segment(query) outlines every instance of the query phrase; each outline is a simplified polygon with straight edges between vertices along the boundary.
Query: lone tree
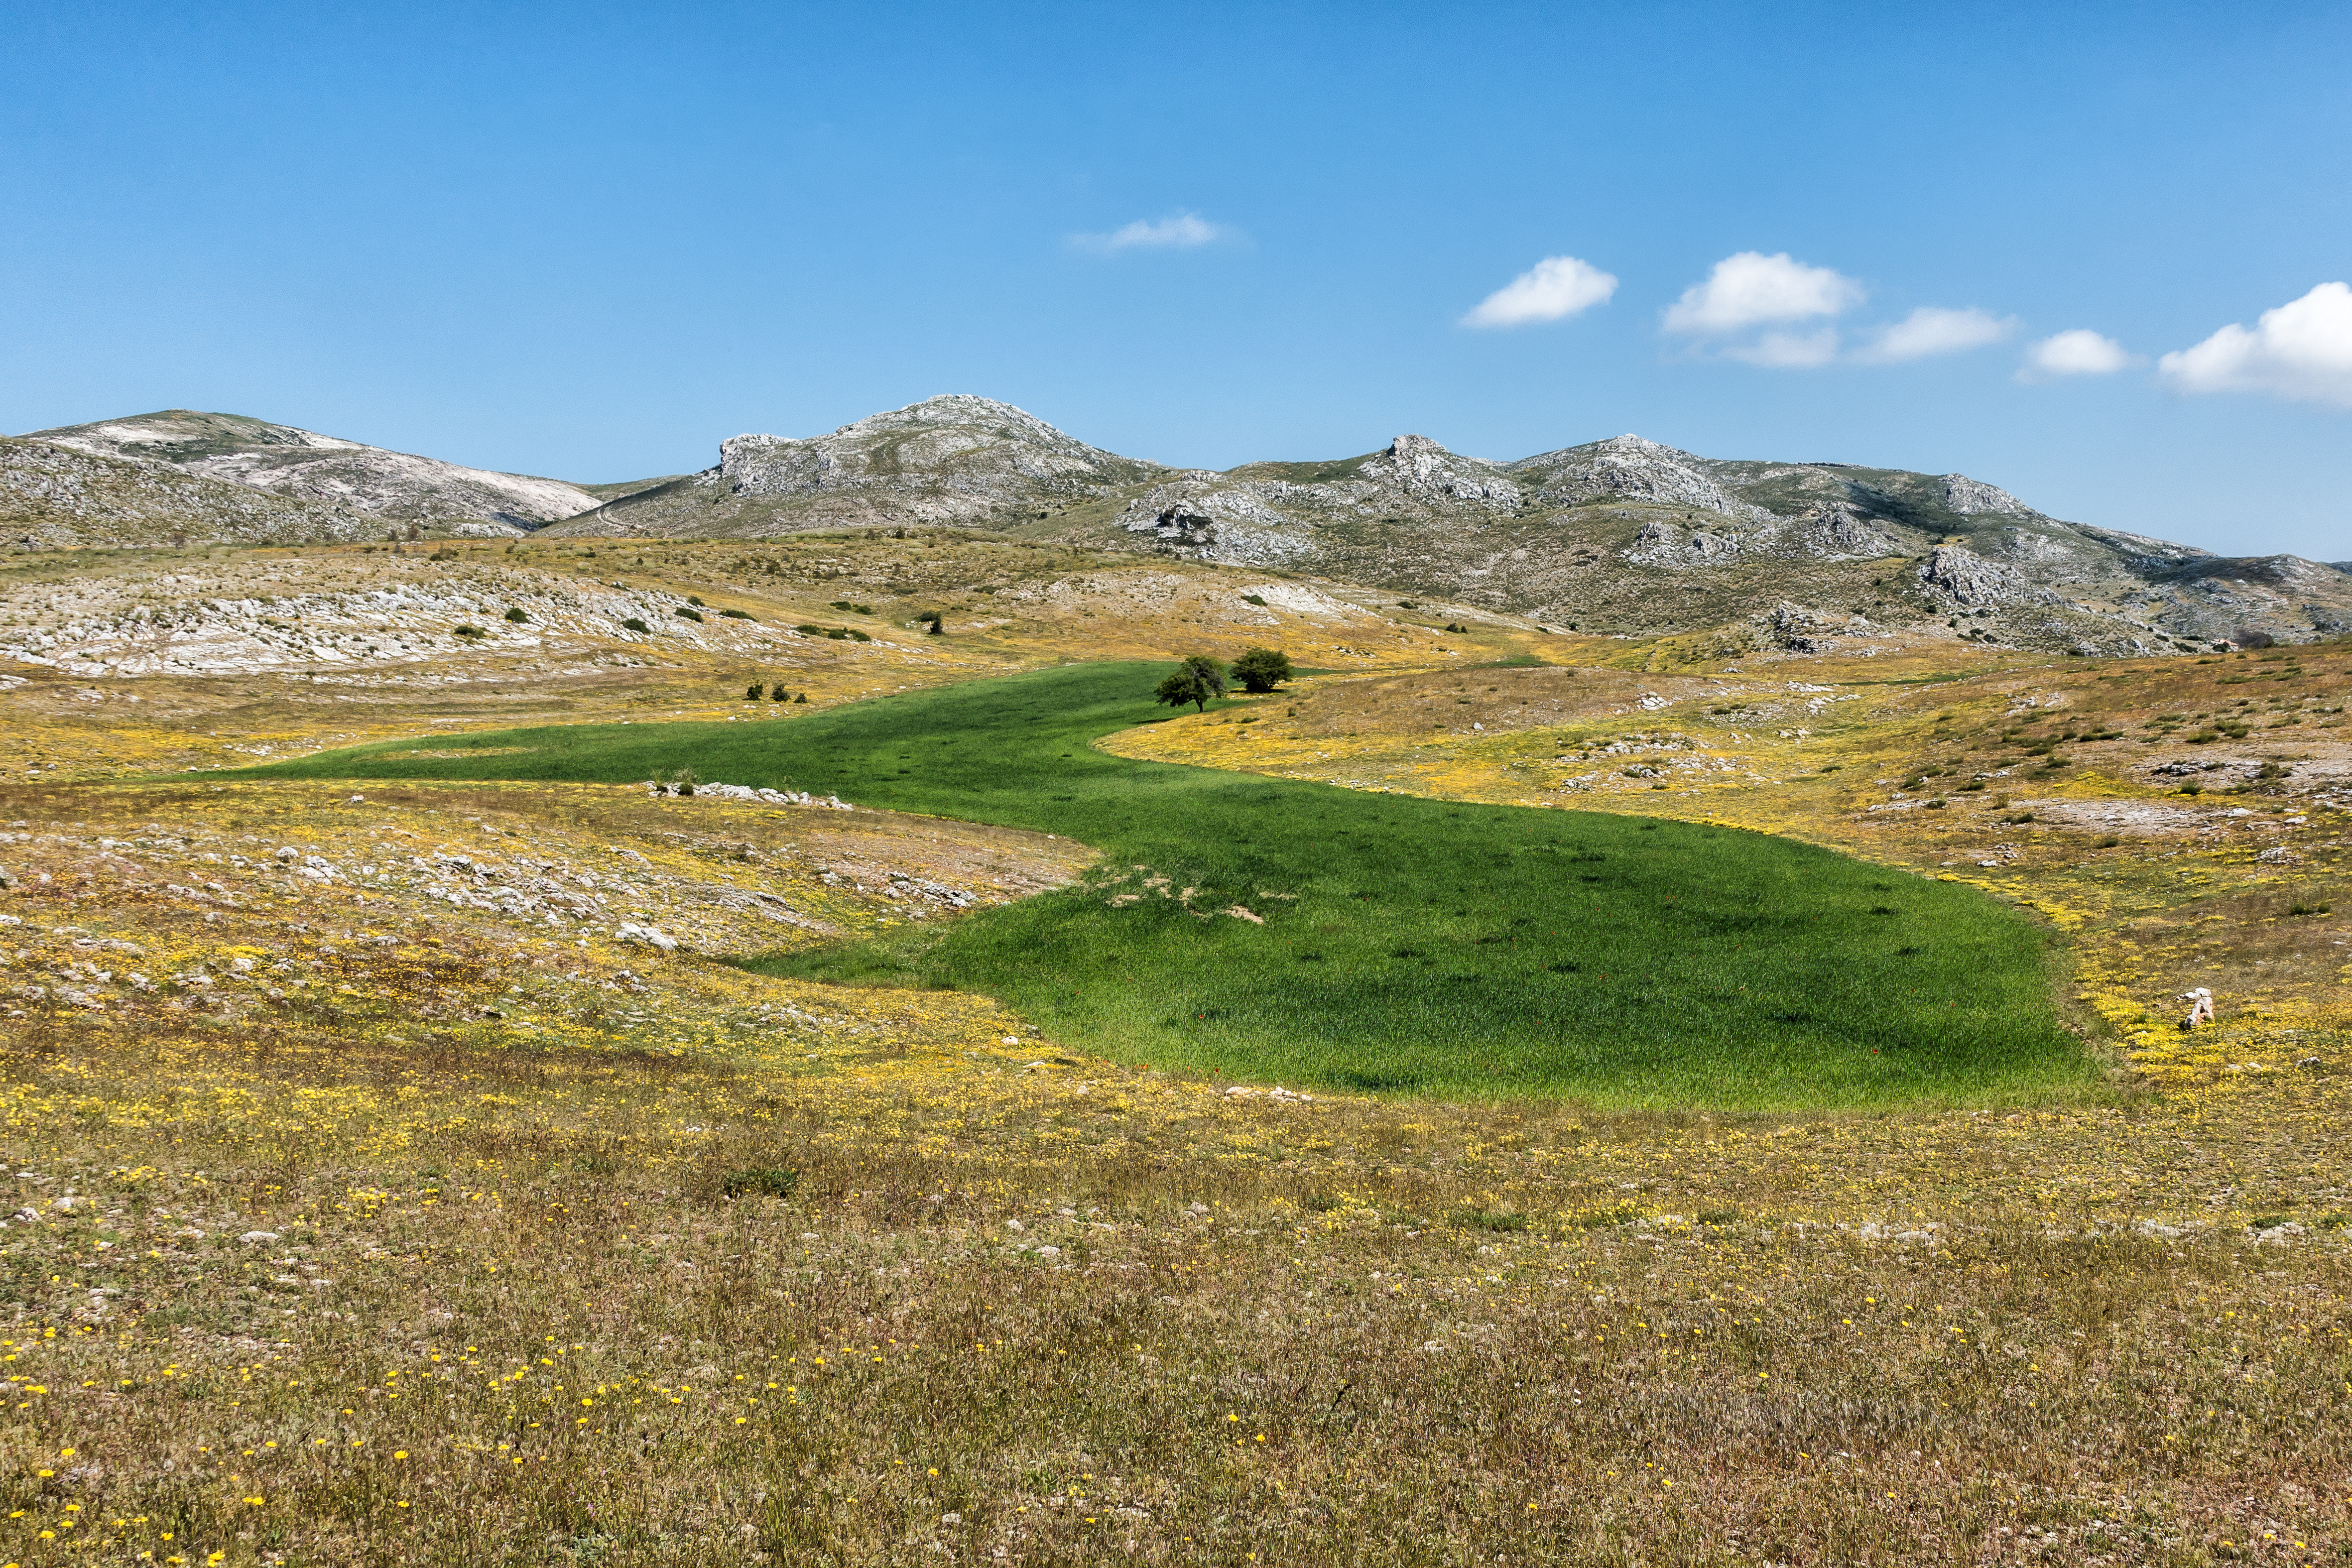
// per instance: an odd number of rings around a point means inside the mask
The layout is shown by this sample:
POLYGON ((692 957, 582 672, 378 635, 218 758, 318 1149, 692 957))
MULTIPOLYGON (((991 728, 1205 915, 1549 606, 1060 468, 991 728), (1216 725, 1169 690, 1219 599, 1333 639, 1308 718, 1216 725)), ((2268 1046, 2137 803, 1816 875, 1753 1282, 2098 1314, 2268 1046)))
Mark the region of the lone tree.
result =
POLYGON ((1226 669, 1222 662, 1207 654, 1189 655, 1178 670, 1162 679, 1153 690, 1158 704, 1180 707, 1188 701, 1204 713, 1206 701, 1224 695, 1226 689, 1226 669))
POLYGON ((1232 673, 1248 693, 1260 695, 1270 692, 1293 676, 1292 667, 1286 653, 1276 650, 1252 646, 1232 666, 1232 673))

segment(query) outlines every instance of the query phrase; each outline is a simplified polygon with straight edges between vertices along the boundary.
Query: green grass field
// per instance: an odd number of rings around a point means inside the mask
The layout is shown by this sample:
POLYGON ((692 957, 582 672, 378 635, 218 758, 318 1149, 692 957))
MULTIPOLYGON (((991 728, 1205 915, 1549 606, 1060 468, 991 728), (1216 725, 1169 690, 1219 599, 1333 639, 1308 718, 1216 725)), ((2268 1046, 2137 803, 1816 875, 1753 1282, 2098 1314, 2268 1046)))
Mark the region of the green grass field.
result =
POLYGON ((857 982, 954 987, 995 994, 1067 1045, 1115 1059, 1290 1084, 1456 1096, 1569 1095, 1608 1105, 1745 1109, 1991 1102, 2084 1091, 2095 1066, 2055 1015, 2049 936, 2017 913, 1969 889, 1874 867, 1817 848, 1752 832, 1583 812, 1457 804, 1120 758, 1089 749, 1092 739, 1157 717, 1148 692, 1163 666, 1097 664, 911 694, 777 721, 547 727, 434 738, 437 758, 405 756, 413 741, 331 752, 252 770, 255 776, 636 781, 691 767, 702 779, 837 792, 856 803, 1050 831, 1100 848, 1101 872, 1088 884, 872 942, 747 959, 764 972, 857 982))

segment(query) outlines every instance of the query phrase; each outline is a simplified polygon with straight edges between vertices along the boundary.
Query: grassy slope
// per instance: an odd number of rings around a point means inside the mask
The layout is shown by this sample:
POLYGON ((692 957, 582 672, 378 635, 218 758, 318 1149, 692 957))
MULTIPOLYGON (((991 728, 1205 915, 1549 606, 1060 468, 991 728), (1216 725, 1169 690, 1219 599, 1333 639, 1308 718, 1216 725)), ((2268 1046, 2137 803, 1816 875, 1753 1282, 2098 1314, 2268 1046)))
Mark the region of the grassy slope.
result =
POLYGON ((2042 934, 1973 891, 1900 875, 1780 839, 1705 826, 1407 799, 1108 757, 1087 743, 1149 718, 1150 666, 1091 664, 858 704, 781 726, 694 724, 518 730, 454 737, 432 758, 378 747, 323 754, 257 771, 290 777, 456 777, 633 781, 686 765, 709 779, 838 791, 861 802, 1040 830, 1098 845, 1114 876, 891 941, 761 962, 773 972, 943 985, 995 993, 1058 1037, 1110 1056, 1298 1082, 1465 1094, 1565 1093, 1618 1104, 1856 1105, 2043 1092, 2088 1082, 2090 1063, 2053 1018, 2042 934))

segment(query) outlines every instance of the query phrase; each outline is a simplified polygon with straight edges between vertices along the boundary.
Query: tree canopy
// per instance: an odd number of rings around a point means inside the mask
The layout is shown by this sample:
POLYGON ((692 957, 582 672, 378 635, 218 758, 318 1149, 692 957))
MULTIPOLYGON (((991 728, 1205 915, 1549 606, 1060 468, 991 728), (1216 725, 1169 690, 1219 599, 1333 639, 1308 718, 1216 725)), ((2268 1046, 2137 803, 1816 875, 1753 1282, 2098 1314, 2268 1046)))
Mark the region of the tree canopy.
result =
POLYGON ((1153 690, 1156 703, 1180 707, 1189 702, 1204 713, 1206 701, 1223 696, 1226 691, 1226 666, 1220 660, 1206 654, 1189 655, 1178 670, 1160 680, 1153 690))
POLYGON ((1293 669, 1286 653, 1276 650, 1252 646, 1232 666, 1232 674, 1250 694, 1262 694, 1272 691, 1282 683, 1293 677, 1293 669))

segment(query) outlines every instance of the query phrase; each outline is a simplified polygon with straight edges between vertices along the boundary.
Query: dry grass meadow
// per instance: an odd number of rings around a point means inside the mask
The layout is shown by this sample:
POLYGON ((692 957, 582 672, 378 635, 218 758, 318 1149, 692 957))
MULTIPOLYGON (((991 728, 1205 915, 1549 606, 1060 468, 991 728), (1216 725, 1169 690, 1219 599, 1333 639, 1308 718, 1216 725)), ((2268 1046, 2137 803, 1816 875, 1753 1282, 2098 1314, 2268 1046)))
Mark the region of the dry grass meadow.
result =
MULTIPOLYGON (((803 579, 723 564, 820 547, 628 548, 635 603, 701 598, 715 618, 659 642, 602 631, 561 569, 490 551, 396 569, 557 624, 542 645, 479 647, 423 620, 365 622, 327 576, 391 569, 330 550, 226 557, 216 570, 286 577, 254 624, 299 599, 339 636, 415 635, 415 657, 205 664, 6 663, 11 781, 0 786, 0 1082, 15 1200, 0 1239, 2 1564, 158 1563, 2319 1563, 2352 1558, 2352 1139, 2343 886, 2346 647, 2126 664, 1906 651, 1711 664, 1488 621, 1443 637, 1322 586, 1297 612, 1237 602, 1261 580, 982 545, 921 581, 899 540, 841 541, 803 579), (927 819, 583 786, 156 782, 152 772, 380 737, 578 716, 742 714, 745 681, 782 679, 813 704, 1027 664, 1276 637, 1350 650, 1294 692, 1121 737, 1122 750, 1429 794, 1739 822, 1986 886, 2067 934, 2078 1019, 2111 1082, 2095 1103, 1869 1114, 1604 1113, 1568 1103, 1440 1103, 1205 1081, 1087 1058, 980 997, 825 987, 747 974, 724 957, 941 919, 1077 876, 1084 845, 927 819), (870 601, 870 640, 719 641, 721 606, 784 627, 870 601), (2218 992, 2220 1027, 2183 1036, 2171 997, 2192 982, 2218 992), (1018 591, 1028 618, 965 629, 1018 591), (945 605, 944 639, 899 623, 945 605)), ((107 653, 97 591, 48 562, 0 583, 7 627, 107 653)), ((122 613, 172 592, 111 558, 122 613)), ((189 603, 229 595, 191 566, 189 603)))

